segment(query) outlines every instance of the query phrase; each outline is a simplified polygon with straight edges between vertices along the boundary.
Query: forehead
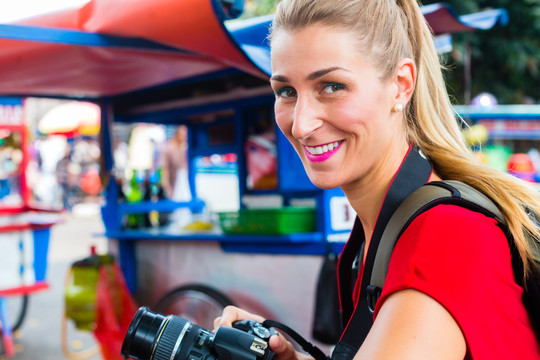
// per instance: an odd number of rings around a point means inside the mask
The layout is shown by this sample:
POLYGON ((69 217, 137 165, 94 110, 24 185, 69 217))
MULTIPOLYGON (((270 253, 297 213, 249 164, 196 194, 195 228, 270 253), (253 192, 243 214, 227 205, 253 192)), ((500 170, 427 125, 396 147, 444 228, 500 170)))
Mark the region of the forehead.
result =
POLYGON ((272 73, 288 70, 298 71, 301 70, 310 71, 315 68, 336 66, 345 67, 356 67, 366 64, 366 55, 361 53, 357 36, 354 32, 346 29, 317 24, 293 31, 278 30, 273 34, 271 54, 272 68, 272 73))

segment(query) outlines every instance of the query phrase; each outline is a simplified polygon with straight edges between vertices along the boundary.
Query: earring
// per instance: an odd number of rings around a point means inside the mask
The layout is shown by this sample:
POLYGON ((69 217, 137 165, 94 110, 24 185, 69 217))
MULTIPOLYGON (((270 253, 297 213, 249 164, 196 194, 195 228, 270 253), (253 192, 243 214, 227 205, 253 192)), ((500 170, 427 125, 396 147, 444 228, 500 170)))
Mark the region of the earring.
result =
POLYGON ((403 105, 399 103, 397 104, 393 107, 394 112, 401 112, 403 109, 403 105))

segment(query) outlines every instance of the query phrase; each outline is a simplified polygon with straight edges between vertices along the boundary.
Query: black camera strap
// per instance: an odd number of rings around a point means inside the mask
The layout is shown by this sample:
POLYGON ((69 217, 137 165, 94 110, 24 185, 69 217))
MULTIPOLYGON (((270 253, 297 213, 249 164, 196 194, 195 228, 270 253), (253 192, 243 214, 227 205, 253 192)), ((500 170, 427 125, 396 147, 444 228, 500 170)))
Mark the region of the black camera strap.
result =
POLYGON ((361 222, 357 218, 350 237, 342 253, 339 264, 339 287, 343 318, 345 330, 340 341, 336 346, 332 354, 332 360, 339 360, 352 359, 366 337, 373 323, 373 314, 370 310, 370 296, 368 287, 372 272, 375 256, 383 233, 389 220, 397 208, 410 194, 428 181, 432 171, 431 164, 416 148, 412 147, 409 151, 389 188, 380 211, 371 239, 366 258, 358 302, 355 307, 352 298, 352 265, 362 245, 366 241, 361 222))
POLYGON ((295 331, 289 327, 277 321, 271 320, 266 320, 262 323, 264 327, 271 327, 279 329, 286 333, 288 335, 302 347, 302 349, 312 356, 316 360, 327 360, 330 358, 324 354, 321 349, 311 343, 305 339, 295 331))
MULTIPOLYGON (((373 315, 369 310, 366 288, 371 276, 372 266, 380 239, 388 221, 398 206, 408 195, 428 181, 432 171, 432 167, 429 161, 415 148, 411 147, 392 183, 384 200, 371 241, 367 256, 359 302, 355 308, 352 299, 352 265, 365 239, 361 224, 357 218, 351 236, 342 253, 339 266, 340 278, 340 286, 344 325, 346 329, 339 342, 333 352, 332 359, 337 360, 352 359, 369 331, 373 322, 373 315)), ((304 351, 309 354, 316 360, 330 360, 320 349, 312 344, 286 325, 273 320, 264 320, 263 326, 276 328, 282 330, 301 346, 304 351)))

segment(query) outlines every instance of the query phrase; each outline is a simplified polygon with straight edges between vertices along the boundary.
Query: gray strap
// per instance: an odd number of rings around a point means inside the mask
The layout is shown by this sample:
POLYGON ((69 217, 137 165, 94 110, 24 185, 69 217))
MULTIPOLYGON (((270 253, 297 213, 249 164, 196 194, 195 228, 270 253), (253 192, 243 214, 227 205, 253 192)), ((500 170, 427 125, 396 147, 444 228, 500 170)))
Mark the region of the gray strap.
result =
POLYGON ((374 262, 370 285, 375 286, 382 289, 385 281, 392 252, 399 237, 412 220, 431 203, 437 204, 442 203, 441 199, 451 199, 460 198, 464 200, 477 205, 487 210, 493 214, 497 221, 504 223, 504 218, 495 204, 486 196, 470 186, 458 181, 448 180, 443 182, 454 188, 457 192, 453 192, 441 186, 429 183, 425 185, 434 185, 432 186, 423 186, 411 194, 398 208, 390 219, 381 239, 374 262))

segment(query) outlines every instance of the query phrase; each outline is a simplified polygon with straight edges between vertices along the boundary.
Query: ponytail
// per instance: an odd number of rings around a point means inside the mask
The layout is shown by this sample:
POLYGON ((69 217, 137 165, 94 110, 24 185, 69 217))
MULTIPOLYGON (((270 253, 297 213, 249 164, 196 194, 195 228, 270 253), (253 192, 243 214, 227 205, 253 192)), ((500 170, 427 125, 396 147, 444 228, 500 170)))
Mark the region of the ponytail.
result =
POLYGON ((518 251, 523 262, 526 276, 533 263, 532 253, 526 238, 526 234, 532 234, 536 239, 540 239, 540 229, 529 217, 526 211, 526 207, 538 212, 540 209, 538 192, 523 181, 505 173, 492 169, 476 160, 464 140, 456 118, 460 119, 451 105, 442 74, 440 62, 433 43, 433 36, 415 0, 398 0, 397 2, 408 20, 408 33, 417 67, 417 83, 406 117, 409 139, 433 162, 435 171, 444 179, 462 181, 474 187, 492 199, 499 207, 506 219, 518 251))

